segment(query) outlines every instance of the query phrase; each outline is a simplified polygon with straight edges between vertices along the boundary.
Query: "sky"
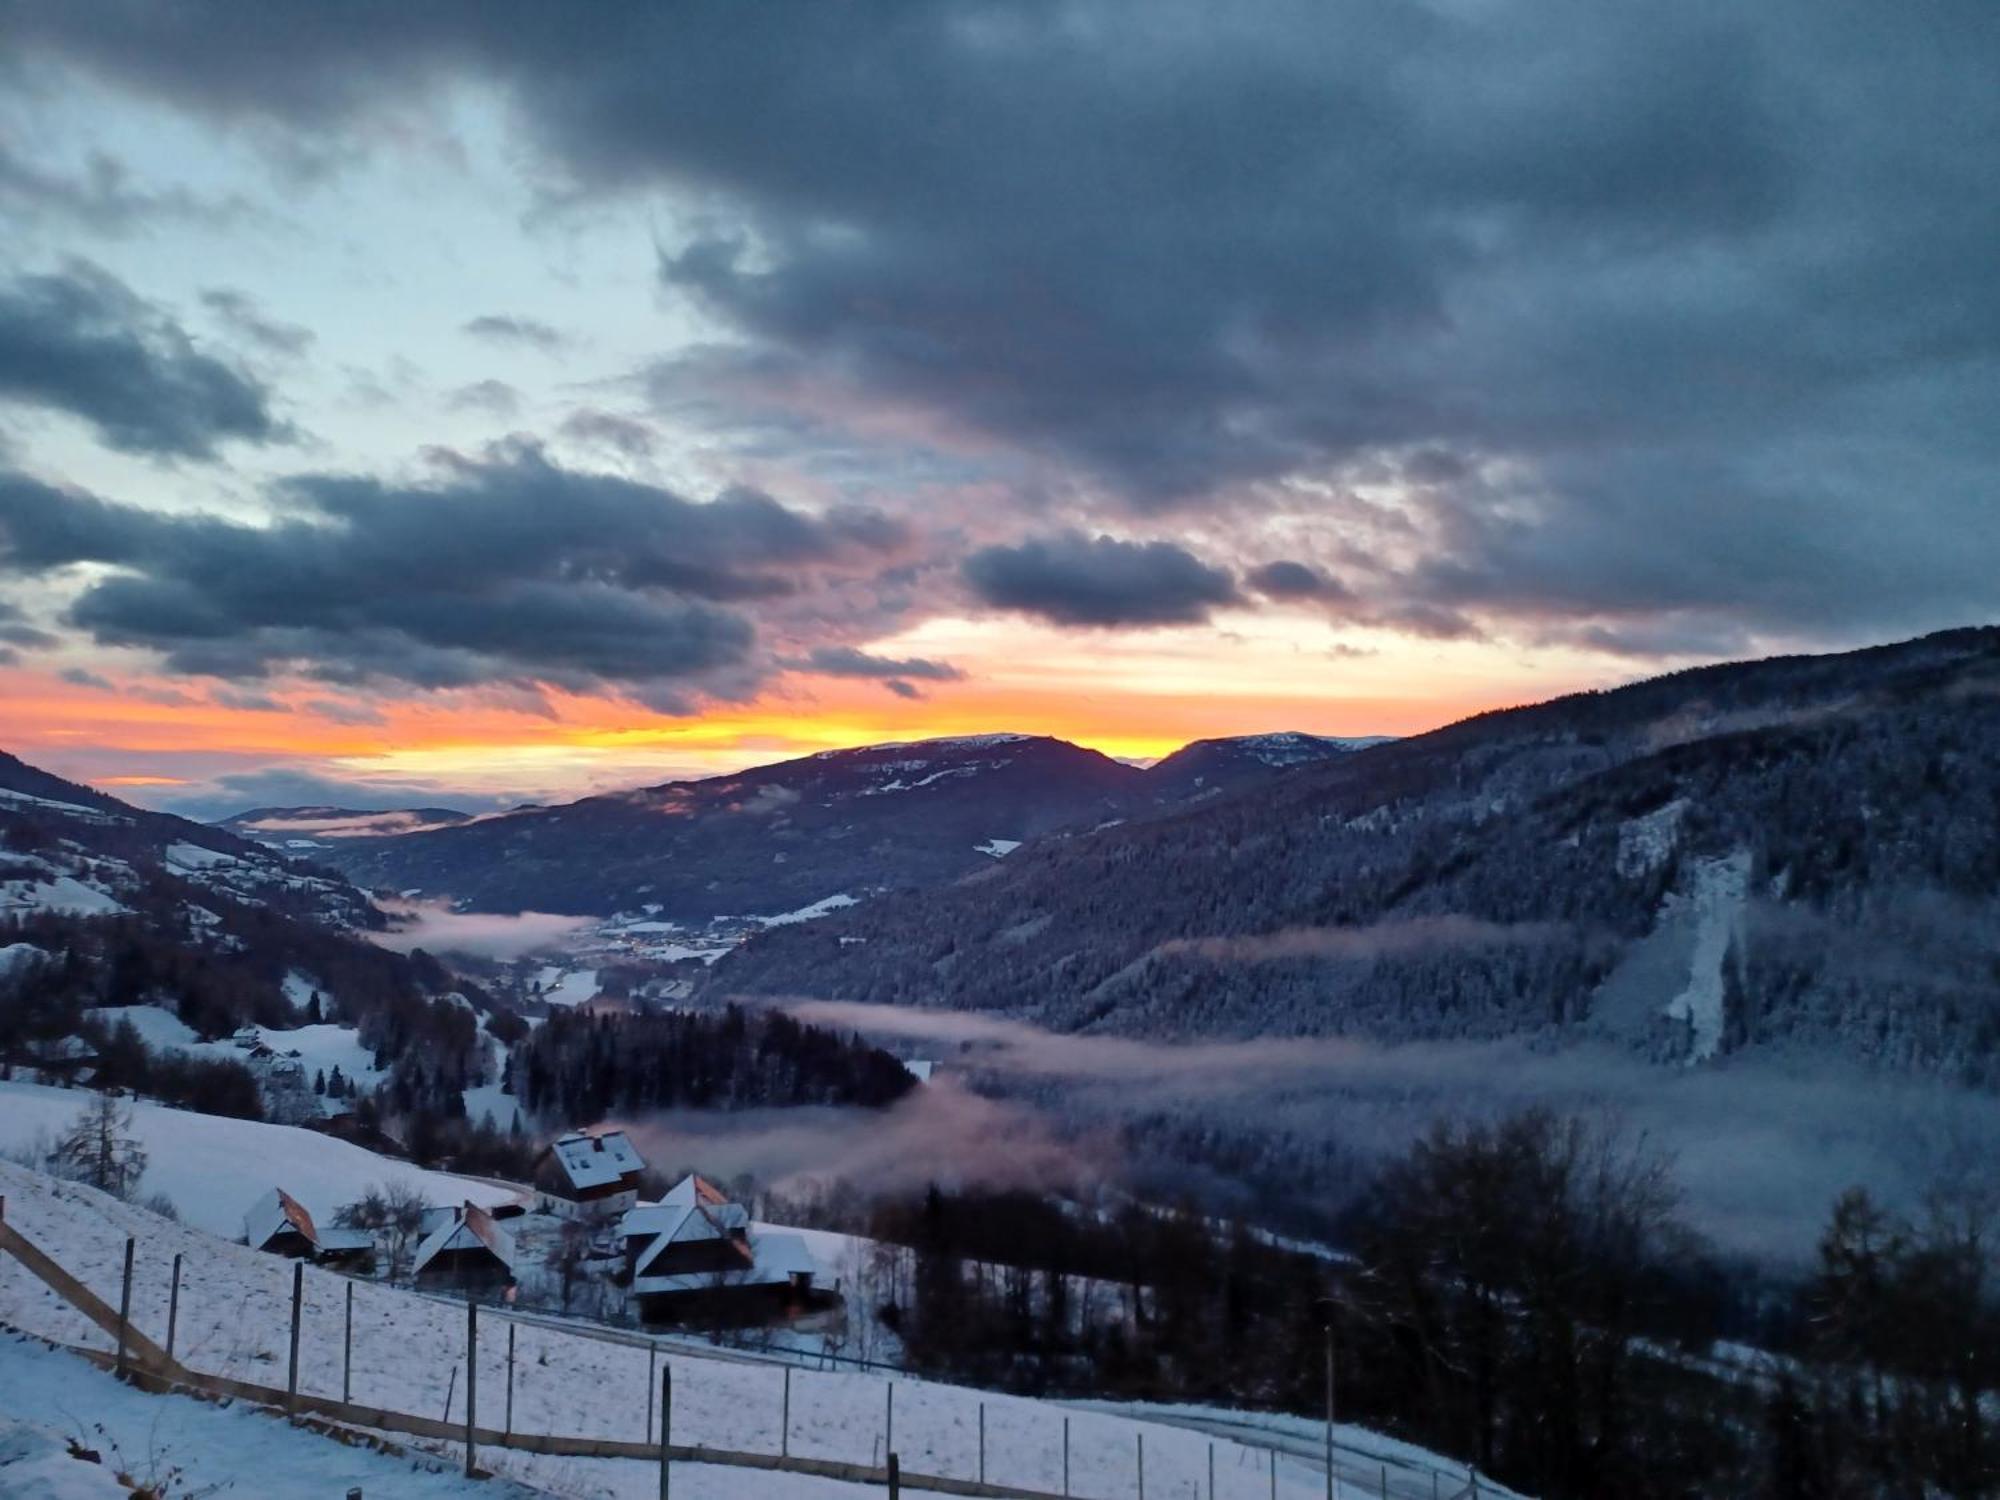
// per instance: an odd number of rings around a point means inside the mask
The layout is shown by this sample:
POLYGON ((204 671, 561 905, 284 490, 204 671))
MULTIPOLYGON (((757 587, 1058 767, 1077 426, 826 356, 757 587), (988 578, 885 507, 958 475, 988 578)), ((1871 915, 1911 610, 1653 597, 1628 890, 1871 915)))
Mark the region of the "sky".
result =
POLYGON ((0 748, 151 804, 213 816, 256 803, 501 805, 714 772, 842 745, 994 730, 1049 732, 1138 759, 1211 734, 1409 734, 1477 711, 1730 657, 1849 647, 1994 618, 2000 579, 2000 12, 1986 0, 1769 0, 1641 8, 1584 0, 1045 3, 351 4, 0 0, 0 748))

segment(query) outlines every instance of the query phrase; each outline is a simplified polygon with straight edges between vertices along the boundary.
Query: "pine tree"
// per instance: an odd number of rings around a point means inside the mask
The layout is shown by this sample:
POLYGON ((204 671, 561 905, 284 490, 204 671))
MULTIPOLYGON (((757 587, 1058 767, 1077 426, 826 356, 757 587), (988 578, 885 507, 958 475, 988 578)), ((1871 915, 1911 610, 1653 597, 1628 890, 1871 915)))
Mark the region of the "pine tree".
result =
POLYGON ((324 1019, 321 997, 316 988, 311 994, 305 1010, 304 1020, 306 1024, 321 1024, 324 1019))
POLYGON ((324 1070, 316 1070, 313 1087, 314 1092, 316 1096, 325 1096, 328 1091, 328 1082, 324 1070))

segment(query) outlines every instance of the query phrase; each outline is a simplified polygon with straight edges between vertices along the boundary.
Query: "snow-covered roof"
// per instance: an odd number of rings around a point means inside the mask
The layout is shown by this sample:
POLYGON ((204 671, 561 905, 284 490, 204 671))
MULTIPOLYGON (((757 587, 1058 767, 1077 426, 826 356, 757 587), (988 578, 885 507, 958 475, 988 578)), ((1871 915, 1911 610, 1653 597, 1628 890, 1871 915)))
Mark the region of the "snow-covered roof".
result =
POLYGON ((696 1173, 690 1173, 669 1189, 660 1201, 662 1206, 677 1205, 688 1207, 721 1204, 729 1201, 727 1195, 713 1183, 696 1173))
POLYGON ((375 1242, 371 1231, 364 1229, 327 1228, 320 1231, 317 1241, 317 1248, 323 1252, 340 1252, 372 1249, 375 1242))
POLYGON ((594 1135, 578 1132, 560 1137, 548 1148, 572 1187, 581 1190, 609 1185, 627 1174, 643 1171, 645 1163, 622 1131, 612 1131, 594 1135))
POLYGON ((419 1245, 412 1264, 413 1274, 422 1270, 435 1258, 447 1252, 487 1249, 511 1271, 514 1264, 515 1250, 512 1238, 493 1218, 487 1210, 468 1201, 455 1212, 452 1220, 438 1228, 419 1245))
POLYGON ((642 1273, 671 1245, 727 1240, 740 1232, 746 1232, 749 1221, 747 1211, 740 1205, 731 1202, 668 1210, 680 1216, 659 1232, 634 1261, 634 1273, 642 1273))
POLYGON ((757 1286, 782 1284, 801 1274, 818 1277, 826 1271, 799 1234, 767 1230, 755 1234, 748 1243, 746 1262, 741 1268, 720 1272, 711 1269, 667 1275, 645 1275, 641 1265, 631 1284, 631 1290, 638 1295, 661 1294, 714 1289, 720 1278, 728 1286, 757 1286))
POLYGON ((302 1204, 281 1189, 274 1188, 253 1205, 244 1218, 245 1240, 251 1248, 261 1248, 279 1233, 289 1230, 297 1232, 310 1244, 320 1244, 320 1235, 309 1213, 302 1204))

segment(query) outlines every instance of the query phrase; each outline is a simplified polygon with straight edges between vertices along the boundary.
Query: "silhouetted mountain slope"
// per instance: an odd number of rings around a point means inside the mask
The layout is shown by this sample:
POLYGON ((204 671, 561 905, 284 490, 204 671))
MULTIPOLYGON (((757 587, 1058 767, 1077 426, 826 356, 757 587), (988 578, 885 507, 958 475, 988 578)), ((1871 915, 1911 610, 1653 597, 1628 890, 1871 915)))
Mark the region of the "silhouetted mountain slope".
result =
POLYGON ((1850 654, 1718 666, 1479 717, 1425 735, 1317 763, 1190 811, 1036 845, 974 878, 758 937, 715 969, 715 989, 1008 1010, 1053 1026, 1157 1035, 1354 1033, 1380 1038, 1610 1035, 1674 1060, 1756 1046, 1825 1044, 1878 1062, 1993 1086, 2000 1070, 2000 631, 1977 628, 1850 654))
POLYGON ((478 908, 600 913, 655 903, 676 920, 787 912, 837 894, 949 881, 1043 833, 1125 815, 1145 772, 1056 739, 995 735, 830 752, 721 777, 670 783, 328 851, 353 877, 369 885, 444 894, 478 908))
POLYGON ((219 828, 137 808, 0 753, 0 954, 0 1054, 22 1041, 69 1035, 81 1010, 94 1006, 162 1005, 208 1036, 249 1021, 278 1026, 295 1025, 305 990, 324 990, 329 1012, 356 1023, 393 1009, 399 1038, 425 997, 453 987, 437 964, 381 949, 357 931, 386 924, 365 894, 335 872, 288 860, 219 828))
MULTIPOLYGON (((1037 837, 1141 817, 1273 776, 1299 763, 1344 753, 1349 742, 1292 734, 1199 742, 1147 771, 1051 737, 996 734, 833 751, 724 776, 677 782, 385 838, 319 838, 313 851, 371 887, 421 891, 482 909, 599 914, 651 905, 678 921, 793 911, 841 893, 856 896, 949 882, 986 867, 1037 837)), ((311 819, 265 809, 257 821, 269 828, 311 819)))

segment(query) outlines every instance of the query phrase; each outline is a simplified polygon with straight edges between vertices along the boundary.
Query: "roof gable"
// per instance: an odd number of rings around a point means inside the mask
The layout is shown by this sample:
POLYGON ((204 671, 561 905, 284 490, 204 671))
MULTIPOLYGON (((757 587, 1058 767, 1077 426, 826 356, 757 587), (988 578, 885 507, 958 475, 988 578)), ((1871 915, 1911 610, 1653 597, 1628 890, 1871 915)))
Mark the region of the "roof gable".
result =
POLYGON ((440 1255, 449 1252, 485 1250, 511 1272, 514 1264, 515 1252, 512 1238, 487 1210, 468 1201, 454 1216, 453 1220, 438 1227, 418 1248, 412 1264, 412 1273, 419 1271, 440 1255))

